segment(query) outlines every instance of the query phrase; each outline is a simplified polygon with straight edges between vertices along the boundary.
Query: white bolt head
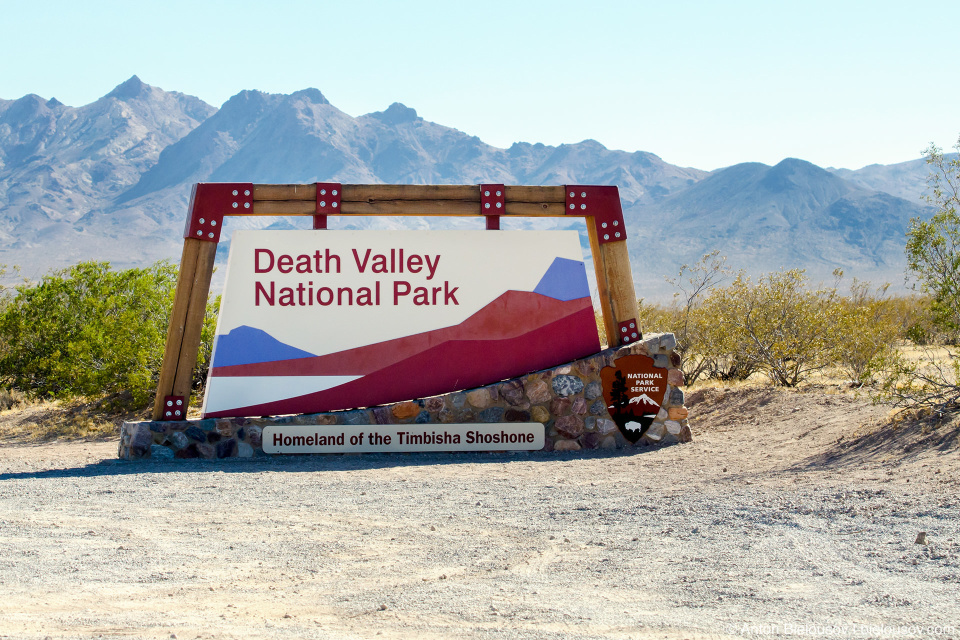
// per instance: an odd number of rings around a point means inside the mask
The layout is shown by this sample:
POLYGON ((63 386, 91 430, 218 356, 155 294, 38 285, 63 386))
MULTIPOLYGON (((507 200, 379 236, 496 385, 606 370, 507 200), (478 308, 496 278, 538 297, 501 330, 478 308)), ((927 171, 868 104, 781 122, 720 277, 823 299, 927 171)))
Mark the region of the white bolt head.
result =
POLYGON ((214 232, 213 234, 212 232, 208 234, 208 236, 210 239, 214 238, 214 232))
POLYGON ((199 221, 200 224, 204 224, 205 223, 205 219, 204 218, 200 218, 199 221))
POLYGON ((626 343, 631 341, 630 340, 629 336, 625 336, 624 338, 624 342, 626 343))
POLYGON ((334 208, 338 207, 338 203, 335 201, 333 202, 332 203, 332 207, 334 208))
POLYGON ((616 226, 618 226, 619 223, 616 219, 614 222, 613 220, 613 225, 616 226))
POLYGON ((615 235, 615 237, 619 238, 621 236, 620 232, 616 232, 615 235))
POLYGON ((636 332, 635 332, 631 334, 633 338, 637 338, 638 336, 636 332))
POLYGON ((325 189, 321 189, 320 193, 321 195, 325 195, 326 194, 326 190, 325 189))
POLYGON ((250 204, 249 202, 245 202, 243 207, 248 209, 250 208, 250 204))
POLYGON ((326 202, 324 201, 322 201, 319 203, 321 208, 322 208, 326 206, 326 202))
POLYGON ((484 194, 485 197, 489 197, 490 195, 490 191, 485 189, 484 194))
POLYGON ((331 193, 333 196, 336 196, 338 192, 336 191, 338 190, 332 190, 331 193))
POLYGON ((183 401, 178 399, 176 402, 177 406, 181 406, 183 403, 183 401))
POLYGON ((249 190, 245 190, 244 193, 245 196, 250 196, 250 192, 249 190))
POLYGON ((587 192, 582 192, 580 196, 585 198, 587 194, 585 193, 587 192))
POLYGON ((217 225, 217 221, 216 220, 212 220, 210 224, 212 225, 210 226, 215 226, 217 225))
POLYGON ((502 193, 499 189, 497 192, 496 190, 496 196, 498 196, 498 197, 502 195, 502 193))
POLYGON ((166 406, 172 406, 172 401, 168 400, 166 404, 168 405, 166 406))
POLYGON ((484 208, 488 209, 490 208, 490 204, 489 202, 484 204, 484 208))
POLYGON ((196 232, 198 236, 202 236, 202 230, 199 230, 196 232))
POLYGON ((237 196, 238 195, 238 191, 237 190, 233 190, 232 194, 233 196, 237 196))
POLYGON ((586 209, 586 204, 581 204, 581 209, 584 210, 586 209))
POLYGON ((164 414, 168 417, 170 417, 172 415, 170 411, 168 411, 164 414))
POLYGON ((607 234, 605 234, 604 237, 605 240, 609 240, 609 235, 607 234))
POLYGON ((496 204, 497 209, 498 208, 502 208, 502 203, 498 202, 496 204))
POLYGON ((575 209, 575 205, 574 204, 570 204, 569 207, 571 210, 575 209))
POLYGON ((621 332, 624 333, 627 331, 626 327, 621 327, 621 332))
POLYGON ((603 222, 605 223, 601 223, 601 227, 604 228, 608 227, 607 226, 607 223, 603 222))
POLYGON ((631 322, 630 325, 629 325, 631 329, 635 328, 635 323, 631 322))
POLYGON ((575 194, 574 192, 570 192, 569 197, 573 198, 574 196, 575 198, 575 194))
POLYGON ((233 208, 238 208, 239 204, 237 202, 233 202, 232 204, 233 208))

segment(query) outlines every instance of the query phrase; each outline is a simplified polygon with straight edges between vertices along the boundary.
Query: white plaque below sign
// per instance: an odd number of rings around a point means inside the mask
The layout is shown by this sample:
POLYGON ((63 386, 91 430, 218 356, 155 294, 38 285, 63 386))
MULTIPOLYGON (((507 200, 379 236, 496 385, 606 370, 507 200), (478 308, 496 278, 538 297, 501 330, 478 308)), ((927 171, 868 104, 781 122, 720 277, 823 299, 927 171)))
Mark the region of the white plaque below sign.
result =
POLYGON ((407 452, 541 450, 545 443, 543 423, 531 423, 371 425, 359 426, 276 425, 263 427, 262 448, 265 453, 272 454, 407 452))

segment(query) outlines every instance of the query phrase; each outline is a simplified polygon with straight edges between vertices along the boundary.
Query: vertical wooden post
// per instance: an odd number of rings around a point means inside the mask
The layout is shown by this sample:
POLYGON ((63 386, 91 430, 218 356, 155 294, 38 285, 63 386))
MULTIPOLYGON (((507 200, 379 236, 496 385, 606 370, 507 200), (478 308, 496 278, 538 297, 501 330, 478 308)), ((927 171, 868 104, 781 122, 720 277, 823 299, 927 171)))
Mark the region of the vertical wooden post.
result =
POLYGON ((189 398, 192 385, 193 370, 196 366, 207 299, 212 276, 217 244, 192 238, 185 238, 177 286, 168 330, 164 356, 161 367, 153 413, 153 420, 160 420, 163 416, 163 401, 166 396, 184 396, 184 407, 189 406, 189 398))
POLYGON ((596 275, 600 308, 609 347, 615 347, 622 343, 620 327, 621 323, 637 319, 638 313, 637 301, 627 247, 625 241, 611 242, 600 244, 597 238, 597 230, 592 218, 587 218, 587 227, 596 275))

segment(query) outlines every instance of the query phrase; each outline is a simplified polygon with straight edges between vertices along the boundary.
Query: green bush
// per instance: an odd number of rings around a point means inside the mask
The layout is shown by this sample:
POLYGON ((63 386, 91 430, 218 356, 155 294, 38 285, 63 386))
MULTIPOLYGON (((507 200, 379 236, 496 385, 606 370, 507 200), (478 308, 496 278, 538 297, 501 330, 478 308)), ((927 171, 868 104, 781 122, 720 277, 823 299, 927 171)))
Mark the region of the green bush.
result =
MULTIPOLYGON (((16 294, 0 306, 0 383, 38 397, 67 398, 96 398, 116 394, 129 407, 142 407, 149 403, 155 391, 177 277, 177 268, 163 260, 145 269, 111 270, 109 263, 90 261, 50 273, 35 285, 27 284, 16 287, 16 294)), ((211 327, 205 327, 208 342, 212 336, 211 327)), ((208 313, 207 324, 212 326, 213 314, 208 313)))

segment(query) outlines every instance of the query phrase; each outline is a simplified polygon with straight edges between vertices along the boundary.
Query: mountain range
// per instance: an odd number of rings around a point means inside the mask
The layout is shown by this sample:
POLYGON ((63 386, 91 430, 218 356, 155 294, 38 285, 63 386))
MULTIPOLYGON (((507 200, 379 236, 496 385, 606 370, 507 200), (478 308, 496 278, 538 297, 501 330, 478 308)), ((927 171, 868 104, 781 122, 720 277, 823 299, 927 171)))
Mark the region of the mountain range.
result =
MULTIPOLYGON (((813 280, 828 280, 835 267, 863 280, 903 282, 905 232, 911 217, 931 215, 921 199, 927 170, 922 159, 891 165, 872 165, 859 170, 824 169, 799 159, 786 159, 773 167, 749 162, 711 172, 669 164, 653 153, 611 150, 592 140, 556 146, 519 142, 506 149, 491 146, 472 135, 420 118, 414 109, 395 102, 383 111, 353 117, 337 109, 315 88, 282 95, 251 91, 239 92, 218 109, 197 98, 152 87, 134 76, 92 104, 75 108, 34 95, 0 102, 0 264, 19 265, 24 274, 35 279, 48 270, 91 258, 109 260, 119 266, 143 266, 161 258, 178 259, 191 184, 202 181, 468 184, 603 184, 620 186, 638 296, 665 300, 673 289, 663 279, 715 248, 728 257, 728 264, 755 274, 782 268, 805 267, 813 280)), ((420 218, 350 218, 330 224, 342 228, 482 228, 481 220, 420 218)), ((229 218, 228 228, 308 228, 309 218, 229 218)), ((572 219, 511 221, 512 227, 577 226, 572 219)))

